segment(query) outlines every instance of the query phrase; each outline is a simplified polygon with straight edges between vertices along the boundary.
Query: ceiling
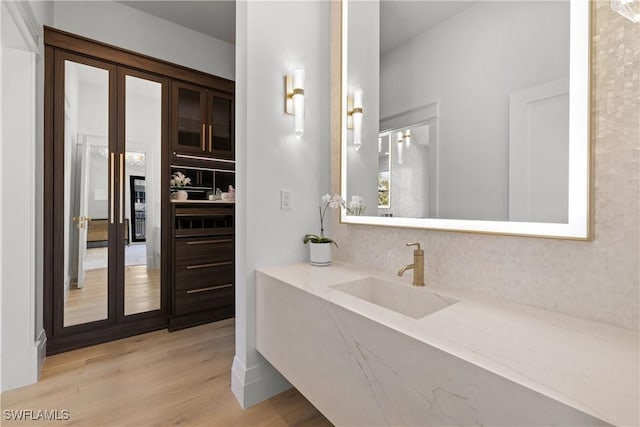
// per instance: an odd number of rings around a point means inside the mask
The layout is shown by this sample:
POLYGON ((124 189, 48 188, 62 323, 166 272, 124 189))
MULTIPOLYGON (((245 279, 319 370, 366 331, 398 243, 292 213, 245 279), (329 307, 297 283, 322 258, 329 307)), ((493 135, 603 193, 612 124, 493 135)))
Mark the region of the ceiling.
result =
POLYGON ((380 49, 381 55, 402 44, 471 6, 476 1, 406 1, 382 0, 380 8, 380 49))
POLYGON ((223 1, 217 0, 209 1, 130 1, 122 0, 120 3, 157 17, 191 29, 231 44, 235 44, 235 1, 223 1))

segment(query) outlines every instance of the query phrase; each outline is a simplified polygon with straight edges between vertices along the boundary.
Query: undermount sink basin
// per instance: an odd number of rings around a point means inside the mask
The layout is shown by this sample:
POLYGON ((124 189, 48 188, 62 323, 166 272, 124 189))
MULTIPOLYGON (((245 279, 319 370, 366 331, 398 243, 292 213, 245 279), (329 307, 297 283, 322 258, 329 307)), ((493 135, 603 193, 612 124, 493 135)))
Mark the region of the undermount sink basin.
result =
POLYGON ((437 294, 423 287, 413 287, 383 280, 373 277, 366 278, 332 286, 332 288, 377 305, 401 314, 415 319, 419 319, 449 306, 459 301, 459 300, 437 294))

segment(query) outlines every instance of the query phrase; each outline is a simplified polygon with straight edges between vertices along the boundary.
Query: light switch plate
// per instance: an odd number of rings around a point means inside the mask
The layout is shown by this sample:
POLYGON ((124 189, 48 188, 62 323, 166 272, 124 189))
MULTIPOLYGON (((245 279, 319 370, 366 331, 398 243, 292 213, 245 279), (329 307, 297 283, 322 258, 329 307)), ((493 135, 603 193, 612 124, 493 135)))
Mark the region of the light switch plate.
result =
POLYGON ((280 192, 281 210, 291 210, 292 208, 292 192, 289 190, 281 190, 280 192))

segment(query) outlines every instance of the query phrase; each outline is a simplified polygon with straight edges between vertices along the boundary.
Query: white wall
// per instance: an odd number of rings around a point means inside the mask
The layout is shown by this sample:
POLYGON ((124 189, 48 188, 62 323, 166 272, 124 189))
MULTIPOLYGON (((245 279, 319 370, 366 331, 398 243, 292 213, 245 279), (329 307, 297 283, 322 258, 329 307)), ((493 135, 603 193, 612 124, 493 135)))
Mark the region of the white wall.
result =
POLYGON ((0 366, 2 381, 2 391, 36 381, 44 353, 44 342, 42 315, 42 155, 43 91, 43 60, 34 52, 42 52, 40 25, 49 23, 52 15, 51 4, 30 2, 9 4, 3 2, 1 9, 2 51, 0 55, 1 72, 2 112, 1 154, 0 158, 1 196, 11 201, 0 203, 0 261, 1 315, 0 366), (15 23, 22 31, 22 36, 13 37, 18 34, 15 23), (20 39, 19 45, 12 43, 20 39))
POLYGON ((329 2, 320 1, 298 2, 250 2, 238 1, 236 13, 237 32, 236 121, 237 194, 236 215, 236 351, 232 372, 232 389, 243 407, 247 407, 289 387, 288 383, 255 351, 255 269, 264 266, 304 261, 308 259, 308 250, 301 241, 304 234, 319 231, 318 207, 322 194, 329 192, 330 181, 329 104, 329 2), (299 142, 293 132, 293 117, 284 113, 284 75, 295 67, 306 69, 305 98, 305 134, 299 142), (279 189, 292 190, 292 210, 280 211, 279 189))
POLYGON ((2 247, 3 262, 2 277, 2 299, 5 303, 2 313, 2 349, 3 390, 25 384, 22 379, 32 377, 31 366, 21 363, 20 358, 25 354, 30 354, 30 340, 22 338, 26 335, 32 338, 33 318, 27 324, 17 324, 14 319, 22 318, 21 311, 29 309, 33 302, 30 293, 21 292, 20 288, 34 286, 34 271, 31 266, 33 225, 30 220, 31 206, 30 193, 28 189, 31 185, 31 156, 25 156, 23 144, 29 145, 33 127, 30 121, 33 115, 29 114, 33 100, 22 95, 21 91, 30 88, 31 66, 31 57, 28 52, 2 47, 3 70, 2 75, 3 96, 2 103, 3 126, 2 131, 2 183, 3 209, 1 218, 3 234, 2 247), (11 346, 19 346, 16 352, 11 346))
POLYGON ((569 2, 518 1, 514 2, 479 2, 381 57, 381 118, 440 99, 439 180, 439 216, 443 218, 508 220, 508 203, 509 159, 508 155, 509 93, 568 76, 569 2))
POLYGON ((375 215, 377 210, 378 151, 379 116, 378 108, 380 79, 379 74, 380 63, 379 46, 379 27, 370 23, 379 21, 380 5, 378 1, 364 1, 360 2, 348 2, 348 19, 349 27, 355 30, 349 32, 348 45, 349 57, 347 79, 348 94, 352 97, 354 89, 359 88, 363 90, 363 119, 362 144, 360 149, 356 151, 353 143, 353 131, 348 129, 347 134, 349 142, 347 150, 347 170, 348 175, 347 202, 354 194, 363 197, 366 208, 364 215, 375 215))
POLYGON ((234 68, 235 49, 233 45, 134 9, 114 1, 55 1, 53 27, 113 45, 233 80, 235 76, 234 68))

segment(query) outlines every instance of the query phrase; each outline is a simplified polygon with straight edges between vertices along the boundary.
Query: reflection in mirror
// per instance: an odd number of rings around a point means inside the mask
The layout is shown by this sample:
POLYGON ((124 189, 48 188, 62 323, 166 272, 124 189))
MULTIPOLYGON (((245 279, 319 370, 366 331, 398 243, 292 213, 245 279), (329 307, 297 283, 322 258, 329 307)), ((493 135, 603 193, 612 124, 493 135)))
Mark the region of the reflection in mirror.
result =
POLYGON ((108 258, 110 239, 108 225, 109 212, 108 187, 109 178, 108 139, 108 104, 108 71, 67 60, 65 64, 64 179, 64 308, 63 323, 65 327, 100 320, 107 318, 108 296, 108 258))
POLYGON ((387 134, 383 135, 381 134, 378 139, 378 208, 382 210, 390 208, 390 150, 390 135, 387 134))
MULTIPOLYGON (((582 162, 588 155, 586 106, 588 97, 588 8, 570 0, 546 1, 491 1, 363 2, 344 0, 343 13, 347 56, 342 98, 350 97, 356 88, 364 91, 364 109, 362 146, 355 149, 352 130, 343 129, 343 196, 348 199, 355 194, 364 195, 366 201, 375 198, 376 182, 378 209, 366 211, 368 216, 393 217, 398 224, 412 226, 417 223, 397 222, 395 218, 460 220, 566 224, 570 222, 570 185, 574 186, 573 202, 586 200, 583 183, 588 182, 586 161, 571 167, 578 175, 570 176, 570 158, 582 162), (570 105, 575 112, 570 127, 570 105)), ((577 208, 573 216, 586 226, 586 207, 586 202, 577 208)), ((446 227, 467 227, 460 222, 446 227)))
POLYGON ((127 229, 127 235, 132 237, 124 241, 125 286, 124 314, 128 315, 160 309, 161 221, 160 199, 161 191, 161 104, 162 84, 128 75, 125 79, 125 128, 126 152, 124 164, 125 168, 124 222, 127 229))

